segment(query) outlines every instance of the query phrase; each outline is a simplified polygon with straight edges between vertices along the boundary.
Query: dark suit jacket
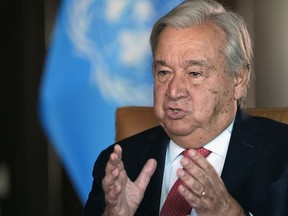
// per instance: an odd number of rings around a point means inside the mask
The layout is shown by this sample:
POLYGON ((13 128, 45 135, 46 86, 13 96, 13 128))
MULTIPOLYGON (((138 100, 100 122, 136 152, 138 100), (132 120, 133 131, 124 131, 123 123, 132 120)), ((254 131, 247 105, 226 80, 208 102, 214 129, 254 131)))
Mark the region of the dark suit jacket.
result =
MULTIPOLYGON (((252 117, 242 110, 238 110, 236 117, 222 174, 222 178, 229 192, 240 204, 245 210, 250 212, 255 216, 288 216, 288 125, 273 121, 269 119, 258 117, 252 117)), ((157 161, 157 168, 148 186, 143 199, 135 215, 151 216, 158 215, 160 202, 161 189, 165 158, 165 153, 169 138, 162 128, 158 126, 124 140, 119 143, 123 149, 123 160, 126 171, 131 180, 135 180, 146 162, 150 158, 155 158, 157 161)), ((112 145, 100 154, 94 166, 93 175, 94 179, 91 191, 83 212, 84 216, 101 215, 105 207, 104 195, 101 184, 102 179, 105 174, 104 170, 109 156, 113 149, 112 145)))

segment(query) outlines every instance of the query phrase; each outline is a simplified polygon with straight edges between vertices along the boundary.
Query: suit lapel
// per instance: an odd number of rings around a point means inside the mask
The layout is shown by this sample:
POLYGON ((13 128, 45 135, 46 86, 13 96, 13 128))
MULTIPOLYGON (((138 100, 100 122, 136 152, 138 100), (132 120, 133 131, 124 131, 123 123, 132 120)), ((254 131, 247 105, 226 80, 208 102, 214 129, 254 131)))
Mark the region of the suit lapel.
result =
POLYGON ((238 109, 231 137, 227 154, 222 174, 221 176, 225 184, 227 189, 234 197, 238 195, 244 187, 247 179, 252 169, 260 154, 262 148, 265 141, 261 133, 261 128, 254 119, 242 110, 238 109))
POLYGON ((158 215, 159 213, 160 201, 162 185, 163 176, 165 161, 166 149, 169 142, 169 138, 160 125, 153 133, 149 135, 143 149, 143 154, 141 154, 142 158, 140 158, 140 166, 146 162, 150 157, 156 159, 157 163, 157 167, 153 175, 147 188, 143 199, 139 208, 137 212, 142 213, 138 215, 158 215))
MULTIPOLYGON (((262 148, 265 141, 261 133, 262 129, 253 118, 243 111, 238 110, 235 120, 227 154, 221 177, 225 184, 228 191, 235 197, 241 192, 245 185, 245 183, 259 156, 262 148)), ((143 153, 139 159, 139 165, 142 169, 143 166, 149 158, 154 158, 157 162, 157 167, 155 172, 151 179, 146 191, 143 199, 135 215, 159 215, 160 200, 165 160, 166 149, 169 142, 169 138, 162 128, 158 127, 152 132, 146 140, 146 142, 141 150, 143 153)))

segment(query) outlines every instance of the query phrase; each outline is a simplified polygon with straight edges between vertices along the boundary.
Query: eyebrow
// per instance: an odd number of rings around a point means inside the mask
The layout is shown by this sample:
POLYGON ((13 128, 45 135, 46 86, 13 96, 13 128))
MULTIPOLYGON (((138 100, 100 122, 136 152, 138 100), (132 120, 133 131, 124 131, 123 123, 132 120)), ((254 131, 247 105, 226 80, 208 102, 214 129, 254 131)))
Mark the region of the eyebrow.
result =
MULTIPOLYGON (((202 60, 191 59, 186 61, 185 61, 183 65, 183 66, 187 68, 187 67, 192 66, 198 66, 203 67, 210 68, 213 66, 211 65, 207 62, 208 61, 202 60)), ((153 63, 154 66, 160 65, 161 66, 170 66, 163 60, 155 60, 153 63)))
POLYGON ((167 63, 163 60, 154 60, 153 63, 154 66, 159 65, 164 66, 168 66, 168 64, 165 64, 167 63))
POLYGON ((184 66, 185 67, 194 66, 196 66, 194 65, 208 68, 213 67, 205 60, 198 60, 193 59, 185 61, 184 66))

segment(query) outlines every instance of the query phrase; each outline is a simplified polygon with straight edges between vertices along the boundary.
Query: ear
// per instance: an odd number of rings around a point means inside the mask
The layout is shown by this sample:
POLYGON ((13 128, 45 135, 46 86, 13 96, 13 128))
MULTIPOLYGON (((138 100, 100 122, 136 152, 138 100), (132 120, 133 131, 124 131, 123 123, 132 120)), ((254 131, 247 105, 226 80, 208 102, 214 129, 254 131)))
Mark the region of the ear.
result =
POLYGON ((234 77, 234 96, 236 100, 238 100, 246 94, 246 93, 248 78, 249 73, 248 68, 243 68, 237 72, 234 77))

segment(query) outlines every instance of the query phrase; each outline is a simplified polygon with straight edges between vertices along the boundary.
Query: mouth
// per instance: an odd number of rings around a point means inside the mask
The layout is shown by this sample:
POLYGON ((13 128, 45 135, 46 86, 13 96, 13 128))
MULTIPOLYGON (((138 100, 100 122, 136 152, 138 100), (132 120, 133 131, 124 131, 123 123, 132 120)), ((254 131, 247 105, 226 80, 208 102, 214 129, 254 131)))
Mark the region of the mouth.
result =
POLYGON ((182 109, 178 108, 177 108, 170 107, 166 109, 166 113, 169 118, 174 120, 178 120, 184 118, 187 114, 187 112, 182 109))

